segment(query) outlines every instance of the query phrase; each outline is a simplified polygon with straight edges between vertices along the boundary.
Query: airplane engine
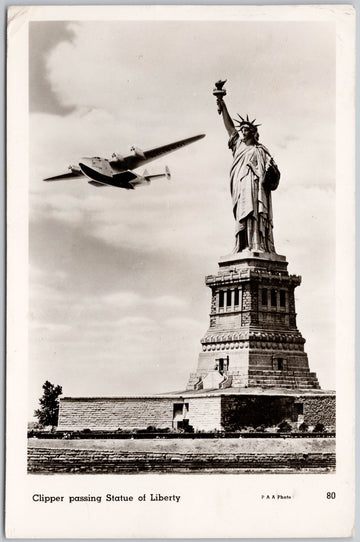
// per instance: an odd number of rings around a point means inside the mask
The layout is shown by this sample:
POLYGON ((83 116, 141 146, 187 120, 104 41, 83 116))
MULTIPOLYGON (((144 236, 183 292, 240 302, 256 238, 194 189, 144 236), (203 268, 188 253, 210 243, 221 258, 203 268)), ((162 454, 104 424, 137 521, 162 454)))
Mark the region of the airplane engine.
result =
POLYGON ((133 151, 135 155, 145 159, 146 158, 145 154, 143 150, 137 147, 133 146, 131 148, 132 153, 133 151))
POLYGON ((116 152, 112 153, 112 158, 115 159, 119 161, 124 161, 125 157, 125 156, 118 153, 114 153, 116 152))

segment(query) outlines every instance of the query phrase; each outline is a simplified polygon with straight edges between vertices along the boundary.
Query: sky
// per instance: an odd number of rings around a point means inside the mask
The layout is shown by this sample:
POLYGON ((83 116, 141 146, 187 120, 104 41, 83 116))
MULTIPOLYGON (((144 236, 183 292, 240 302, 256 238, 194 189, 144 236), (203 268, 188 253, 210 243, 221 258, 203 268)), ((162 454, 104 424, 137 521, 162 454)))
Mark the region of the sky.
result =
POLYGON ((258 119, 261 142, 270 150, 282 173, 279 187, 273 194, 274 236, 277 253, 287 256, 290 273, 302 276, 302 285, 296 289, 297 326, 305 338, 311 371, 316 371, 322 388, 335 389, 335 100, 335 27, 328 22, 301 22, 115 21, 93 22, 30 22, 29 49, 30 149, 29 223, 30 301, 29 416, 37 405, 45 379, 63 387, 64 396, 113 396, 163 392, 185 389, 189 374, 196 369, 201 339, 209 325, 210 291, 205 285, 205 276, 217 273, 219 258, 231 252, 234 242, 234 228, 229 187, 229 170, 232 159, 225 130, 212 91, 216 80, 226 78, 226 102, 233 118, 237 113, 258 119), (167 164, 172 174, 172 180, 157 180, 134 191, 92 187, 83 179, 43 184, 42 178, 62 173, 83 156, 110 157, 113 152, 127 155, 132 145, 146 149, 205 132, 206 138, 145 166, 150 173, 162 172, 167 164))

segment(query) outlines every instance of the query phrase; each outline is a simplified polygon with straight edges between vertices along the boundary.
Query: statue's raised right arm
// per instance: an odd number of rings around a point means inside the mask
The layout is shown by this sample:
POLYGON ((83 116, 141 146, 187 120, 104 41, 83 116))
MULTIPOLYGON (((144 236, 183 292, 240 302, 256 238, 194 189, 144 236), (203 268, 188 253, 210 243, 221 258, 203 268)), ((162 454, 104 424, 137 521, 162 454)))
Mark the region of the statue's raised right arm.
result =
POLYGON ((218 97, 217 100, 218 111, 220 111, 221 112, 225 127, 228 133, 229 137, 233 134, 235 130, 235 126, 233 121, 229 114, 227 107, 222 97, 218 97))

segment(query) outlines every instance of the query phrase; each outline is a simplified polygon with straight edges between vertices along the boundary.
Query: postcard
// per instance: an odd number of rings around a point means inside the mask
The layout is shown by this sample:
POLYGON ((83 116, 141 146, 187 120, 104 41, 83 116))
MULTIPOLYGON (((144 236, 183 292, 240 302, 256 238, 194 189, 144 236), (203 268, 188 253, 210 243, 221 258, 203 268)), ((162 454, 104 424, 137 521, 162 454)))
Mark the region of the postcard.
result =
POLYGON ((355 220, 354 203, 355 177, 354 105, 355 12, 351 5, 263 6, 12 6, 8 11, 7 106, 7 386, 6 533, 9 538, 264 538, 351 537, 354 529, 355 220))

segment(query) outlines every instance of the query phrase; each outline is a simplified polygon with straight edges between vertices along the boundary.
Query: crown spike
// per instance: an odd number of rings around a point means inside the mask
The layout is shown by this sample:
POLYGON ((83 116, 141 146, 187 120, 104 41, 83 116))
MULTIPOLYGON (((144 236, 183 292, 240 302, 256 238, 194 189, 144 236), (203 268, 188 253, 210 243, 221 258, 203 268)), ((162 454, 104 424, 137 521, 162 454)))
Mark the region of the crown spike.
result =
POLYGON ((246 115, 246 119, 243 117, 238 113, 237 112, 237 116, 238 116, 240 120, 239 120, 235 118, 233 120, 238 126, 237 125, 237 129, 239 129, 244 125, 252 126, 252 127, 256 128, 259 126, 261 126, 261 124, 255 124, 256 119, 254 118, 251 122, 248 115, 246 115))

